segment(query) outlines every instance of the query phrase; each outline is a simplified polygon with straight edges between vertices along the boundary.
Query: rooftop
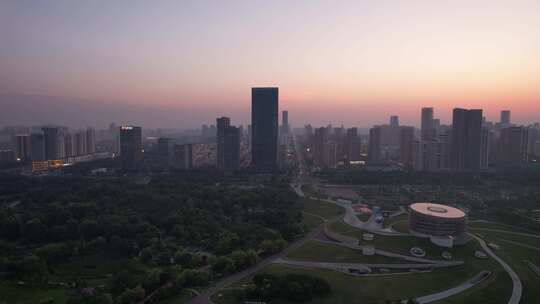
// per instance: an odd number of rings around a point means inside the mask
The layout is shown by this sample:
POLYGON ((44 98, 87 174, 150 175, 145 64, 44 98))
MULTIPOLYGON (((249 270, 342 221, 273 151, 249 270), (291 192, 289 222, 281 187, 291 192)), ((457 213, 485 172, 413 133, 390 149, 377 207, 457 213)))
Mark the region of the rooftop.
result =
POLYGON ((465 217, 466 214, 461 210, 456 208, 440 204, 430 203, 416 203, 411 205, 410 204, 410 208, 415 211, 423 214, 432 216, 436 217, 451 218, 460 218, 465 217))

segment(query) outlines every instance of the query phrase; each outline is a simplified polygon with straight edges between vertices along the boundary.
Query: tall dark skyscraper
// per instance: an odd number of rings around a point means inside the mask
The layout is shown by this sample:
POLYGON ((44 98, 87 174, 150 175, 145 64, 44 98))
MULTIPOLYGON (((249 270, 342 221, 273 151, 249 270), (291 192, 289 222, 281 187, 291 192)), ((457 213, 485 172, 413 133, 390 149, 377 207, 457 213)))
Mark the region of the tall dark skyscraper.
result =
POLYGON ((86 154, 91 154, 95 153, 95 130, 92 128, 87 128, 86 133, 86 154))
POLYGON ((252 113, 251 117, 252 133, 252 165, 255 170, 262 172, 269 172, 273 171, 277 168, 278 148, 278 88, 252 88, 252 113))
POLYGON ((398 127, 399 125, 399 117, 396 115, 392 115, 390 118, 390 126, 393 127, 398 127))
POLYGON ((476 171, 480 169, 481 163, 481 144, 482 140, 481 136, 482 132, 482 109, 474 109, 470 110, 457 108, 453 110, 453 119, 451 141, 450 166, 452 170, 459 171, 476 171))
POLYGON ((424 107, 421 111, 421 139, 424 140, 431 140, 435 137, 434 122, 434 111, 432 107, 424 107))
POLYGON ((324 165, 325 145, 327 141, 328 137, 328 132, 327 128, 323 127, 320 127, 315 129, 312 142, 312 151, 313 157, 315 161, 318 165, 322 166, 324 165))
POLYGON ((227 117, 222 117, 216 119, 217 131, 217 167, 221 170, 225 170, 230 171, 239 169, 240 164, 240 144, 241 134, 239 128, 230 125, 230 119, 227 117))
POLYGON ((283 112, 282 110, 282 124, 284 127, 288 127, 289 123, 288 118, 288 111, 284 110, 283 112))
POLYGON ((528 159, 528 142, 529 130, 525 127, 520 126, 518 127, 510 127, 502 129, 500 135, 497 157, 497 166, 504 168, 517 168, 525 164, 528 159))
POLYGON ((355 161, 360 160, 361 139, 358 135, 358 129, 356 128, 348 128, 347 131, 345 141, 345 145, 344 149, 346 157, 348 161, 355 161))
POLYGON ((221 117, 216 119, 217 133, 217 155, 216 159, 217 163, 217 167, 222 170, 225 169, 226 163, 225 150, 226 142, 225 144, 226 138, 226 134, 227 130, 230 126, 230 118, 226 117, 221 117))
POLYGON ((500 123, 503 127, 507 127, 510 126, 511 122, 511 111, 509 110, 504 110, 500 112, 500 123))
POLYGON ((381 146, 382 134, 381 127, 376 126, 376 127, 371 128, 369 131, 369 135, 368 158, 368 163, 375 164, 381 161, 381 146))
POLYGON ((143 157, 142 146, 142 128, 134 126, 120 126, 120 153, 122 169, 127 170, 131 170, 135 169, 139 167, 143 157))
POLYGON ((60 158, 59 155, 59 135, 58 128, 54 127, 43 127, 42 130, 43 130, 45 147, 45 159, 48 160, 55 160, 60 158))
POLYGON ((412 168, 413 164, 413 153, 414 131, 414 127, 402 127, 400 130, 399 140, 400 142, 400 160, 403 165, 408 168, 412 168))
POLYGON ((224 170, 231 171, 239 169, 240 165, 240 137, 241 139, 240 129, 234 126, 230 126, 225 130, 224 153, 224 161, 225 159, 224 170))

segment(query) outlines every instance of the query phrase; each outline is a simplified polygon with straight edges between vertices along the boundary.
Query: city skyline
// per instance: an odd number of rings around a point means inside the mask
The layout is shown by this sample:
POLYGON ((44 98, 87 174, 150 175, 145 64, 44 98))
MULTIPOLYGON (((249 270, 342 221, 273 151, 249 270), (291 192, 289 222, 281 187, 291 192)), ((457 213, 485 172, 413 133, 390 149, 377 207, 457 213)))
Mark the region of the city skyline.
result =
POLYGON ((76 127, 93 126, 102 127, 111 122, 127 122, 152 128, 165 127, 192 128, 223 115, 245 125, 249 122, 250 86, 280 86, 280 104, 291 112, 291 124, 295 126, 311 123, 315 125, 340 124, 365 127, 386 122, 389 115, 399 115, 401 124, 418 125, 418 107, 434 107, 443 124, 450 123, 452 108, 482 108, 488 120, 497 121, 500 110, 511 109, 513 121, 523 124, 535 122, 540 113, 539 96, 540 63, 539 4, 533 1, 505 2, 475 2, 457 1, 447 4, 419 1, 405 3, 385 2, 298 3, 278 2, 269 3, 247 2, 210 3, 203 1, 181 3, 164 1, 150 4, 142 2, 71 2, 37 3, 8 0, 0 5, 4 49, 0 50, 0 104, 4 110, 0 116, 3 125, 30 121, 42 124, 65 120, 67 125, 76 127), (90 120, 91 116, 99 118, 96 125, 90 120))

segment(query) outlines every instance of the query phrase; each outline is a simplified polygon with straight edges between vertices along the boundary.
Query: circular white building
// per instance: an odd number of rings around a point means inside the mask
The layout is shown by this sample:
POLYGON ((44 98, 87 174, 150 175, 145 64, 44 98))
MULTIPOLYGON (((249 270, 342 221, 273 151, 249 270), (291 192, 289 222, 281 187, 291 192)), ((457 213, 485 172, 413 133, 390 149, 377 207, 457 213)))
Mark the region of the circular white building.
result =
POLYGON ((409 206, 409 229, 412 234, 421 237, 429 237, 434 244, 446 247, 452 247, 454 240, 459 238, 463 239, 466 232, 466 214, 462 210, 452 207, 440 204, 430 203, 416 203, 409 206))

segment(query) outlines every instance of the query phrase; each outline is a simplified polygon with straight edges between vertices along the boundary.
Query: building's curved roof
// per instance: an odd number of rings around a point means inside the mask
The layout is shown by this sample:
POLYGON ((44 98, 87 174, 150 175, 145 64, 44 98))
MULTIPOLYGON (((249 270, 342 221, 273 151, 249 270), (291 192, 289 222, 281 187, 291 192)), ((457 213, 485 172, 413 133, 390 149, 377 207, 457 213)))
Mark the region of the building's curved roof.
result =
POLYGON ((430 203, 415 203, 409 206, 411 209, 419 213, 435 217, 446 218, 463 218, 466 214, 462 210, 452 207, 440 204, 430 203))

